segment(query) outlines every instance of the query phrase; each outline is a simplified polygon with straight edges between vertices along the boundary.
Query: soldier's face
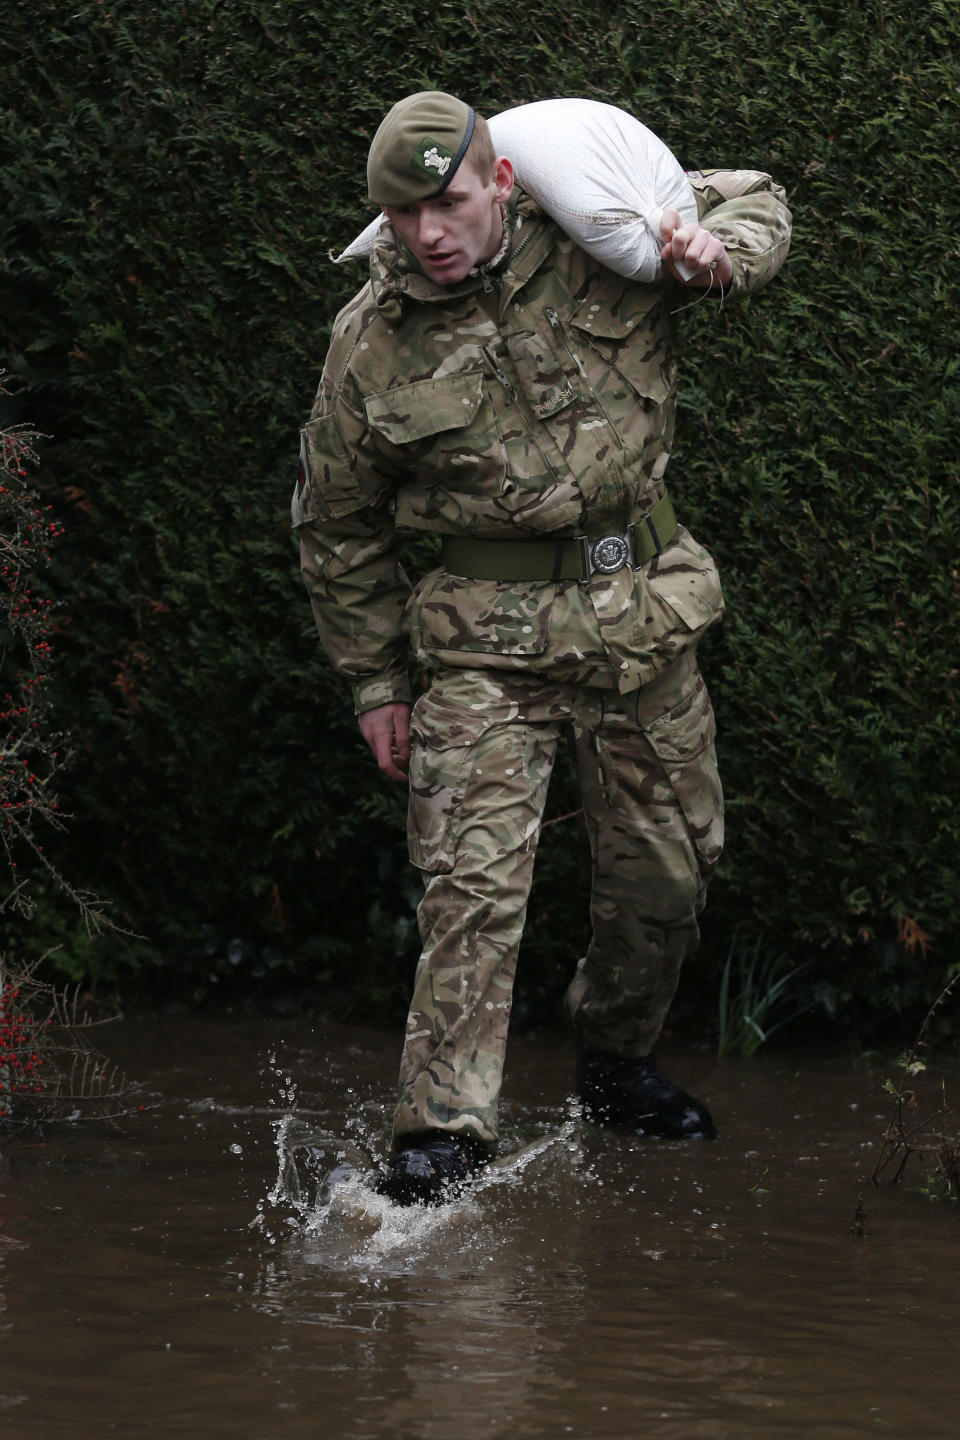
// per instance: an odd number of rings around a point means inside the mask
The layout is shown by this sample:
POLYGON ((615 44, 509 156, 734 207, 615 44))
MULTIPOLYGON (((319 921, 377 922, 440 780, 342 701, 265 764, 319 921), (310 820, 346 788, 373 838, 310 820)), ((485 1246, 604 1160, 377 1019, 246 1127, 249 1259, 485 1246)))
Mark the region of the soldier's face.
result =
POLYGON ((385 214, 428 278, 439 284, 453 284, 463 279, 476 265, 492 258, 502 242, 502 219, 500 206, 509 196, 513 186, 513 169, 508 160, 499 159, 492 180, 485 183, 468 160, 463 162, 448 187, 440 196, 400 207, 383 207, 385 214))

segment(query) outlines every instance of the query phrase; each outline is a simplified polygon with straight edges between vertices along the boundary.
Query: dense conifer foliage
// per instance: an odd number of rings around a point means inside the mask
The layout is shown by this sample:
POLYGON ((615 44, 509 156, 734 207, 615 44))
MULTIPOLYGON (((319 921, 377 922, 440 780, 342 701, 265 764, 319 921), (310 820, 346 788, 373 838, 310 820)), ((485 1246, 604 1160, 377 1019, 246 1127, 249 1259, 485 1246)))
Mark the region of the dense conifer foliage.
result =
MULTIPOLYGON (((954 336, 958 238, 948 159, 957 137, 960 12, 939 0, 920 8, 857 0, 843 8, 808 0, 529 3, 522 12, 493 2, 367 9, 318 0, 10 1, 3 32, 1 358, 16 391, 4 418, 43 430, 41 489, 68 532, 53 556, 58 612, 56 702, 77 759, 57 782, 74 821, 51 845, 54 863, 109 901, 128 934, 88 938, 67 904, 38 877, 29 945, 62 944, 60 964, 81 978, 155 976, 174 989, 294 979, 341 1013, 382 1014, 405 992, 414 955, 415 883, 406 869, 401 796, 383 789, 315 642, 287 522, 299 427, 309 410, 334 313, 364 277, 329 260, 365 223, 365 149, 385 107, 403 93, 430 85, 457 91, 488 112, 548 95, 585 94, 627 107, 658 132, 690 168, 716 164, 770 169, 788 190, 796 222, 792 258, 772 291, 739 309, 694 305, 684 316, 683 396, 671 486, 689 526, 719 555, 730 615, 702 655, 719 715, 730 824, 728 853, 708 907, 703 958, 684 982, 688 1009, 713 1011, 718 967, 736 933, 783 954, 827 1010, 866 1028, 895 1011, 921 1012, 956 959, 960 915, 957 720, 960 389, 954 336)), ((582 836, 561 776, 540 857, 519 995, 525 1016, 549 1016, 586 932, 582 836)))

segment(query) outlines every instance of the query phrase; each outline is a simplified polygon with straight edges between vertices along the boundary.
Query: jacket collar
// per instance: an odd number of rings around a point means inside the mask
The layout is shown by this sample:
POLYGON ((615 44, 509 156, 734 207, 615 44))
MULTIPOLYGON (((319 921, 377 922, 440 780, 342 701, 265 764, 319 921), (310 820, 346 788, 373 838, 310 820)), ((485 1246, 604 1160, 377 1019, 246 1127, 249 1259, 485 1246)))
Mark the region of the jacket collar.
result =
POLYGON ((484 266, 477 267, 461 281, 451 285, 437 285, 423 273, 388 221, 381 224, 370 258, 370 281, 376 305, 386 319, 399 320, 405 300, 427 303, 444 302, 490 286, 489 274, 495 275, 503 289, 515 293, 543 261, 553 244, 552 226, 531 196, 516 186, 505 208, 509 242, 506 254, 491 270, 484 266))

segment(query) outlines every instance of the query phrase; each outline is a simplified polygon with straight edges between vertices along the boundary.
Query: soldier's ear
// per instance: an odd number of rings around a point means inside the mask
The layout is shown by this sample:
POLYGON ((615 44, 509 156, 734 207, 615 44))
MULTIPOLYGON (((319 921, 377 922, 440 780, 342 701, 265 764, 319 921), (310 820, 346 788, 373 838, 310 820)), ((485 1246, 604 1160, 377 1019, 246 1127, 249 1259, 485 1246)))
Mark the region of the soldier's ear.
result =
POLYGON ((513 189, 515 176, 513 164, 505 157, 500 157, 496 162, 494 173, 494 178, 496 189, 496 200, 502 203, 508 199, 513 189))

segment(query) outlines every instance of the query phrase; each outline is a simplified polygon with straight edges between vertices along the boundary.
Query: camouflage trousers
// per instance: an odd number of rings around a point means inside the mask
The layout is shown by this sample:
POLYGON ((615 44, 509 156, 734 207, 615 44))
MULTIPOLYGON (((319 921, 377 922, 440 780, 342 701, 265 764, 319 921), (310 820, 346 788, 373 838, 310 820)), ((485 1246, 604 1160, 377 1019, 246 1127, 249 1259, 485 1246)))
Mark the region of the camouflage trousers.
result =
POLYGON ((549 781, 561 736, 570 728, 592 858, 591 941, 566 993, 566 1008, 574 1026, 591 1045, 628 1058, 647 1055, 659 1035, 685 959, 696 949, 706 885, 722 849, 723 805, 715 755, 713 710, 692 652, 648 685, 627 695, 490 670, 443 670, 413 709, 408 833, 411 860, 422 871, 426 889, 418 913, 422 944, 401 1063, 394 1139, 432 1127, 462 1132, 488 1145, 497 1140, 497 1110, 518 952, 549 781))

